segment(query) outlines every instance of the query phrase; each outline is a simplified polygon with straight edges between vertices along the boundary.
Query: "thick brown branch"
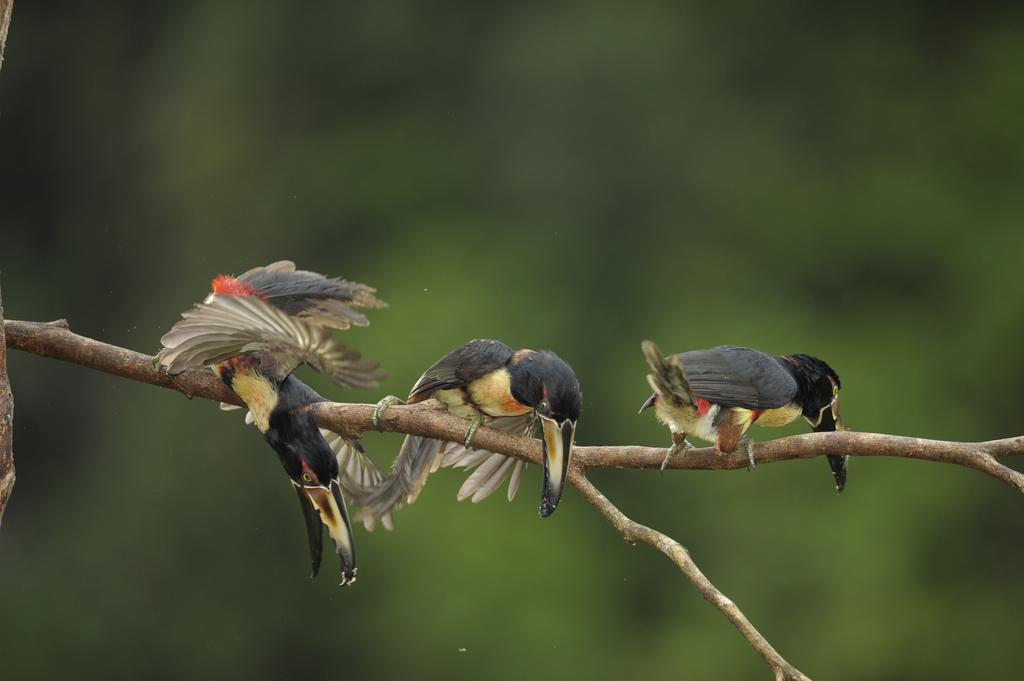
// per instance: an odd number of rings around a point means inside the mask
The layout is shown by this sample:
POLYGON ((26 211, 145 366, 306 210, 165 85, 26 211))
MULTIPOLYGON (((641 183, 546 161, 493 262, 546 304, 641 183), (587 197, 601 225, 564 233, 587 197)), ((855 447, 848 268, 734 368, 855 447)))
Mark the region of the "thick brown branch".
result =
POLYGON ((615 528, 627 542, 642 542, 662 552, 673 562, 703 597, 724 615, 740 632, 754 650, 761 655, 774 672, 778 681, 810 681, 805 675, 788 663, 752 624, 734 602, 717 589, 698 567, 684 546, 667 535, 632 520, 614 505, 588 479, 582 469, 574 466, 568 480, 615 528))
POLYGON ((8 346, 41 356, 69 362, 114 375, 179 391, 189 397, 196 396, 242 405, 238 397, 219 380, 212 372, 204 370, 194 370, 171 377, 154 365, 153 357, 77 335, 70 331, 65 320, 43 323, 8 320, 4 324, 8 346))
MULTIPOLYGON (((2 522, 7 503, 12 493, 16 478, 13 454, 13 412, 14 406, 13 397, 6 370, 6 349, 3 318, 3 308, 2 293, 0 293, 0 524, 2 522)), ((2 49, 2 34, 0 34, 0 49, 2 49)))

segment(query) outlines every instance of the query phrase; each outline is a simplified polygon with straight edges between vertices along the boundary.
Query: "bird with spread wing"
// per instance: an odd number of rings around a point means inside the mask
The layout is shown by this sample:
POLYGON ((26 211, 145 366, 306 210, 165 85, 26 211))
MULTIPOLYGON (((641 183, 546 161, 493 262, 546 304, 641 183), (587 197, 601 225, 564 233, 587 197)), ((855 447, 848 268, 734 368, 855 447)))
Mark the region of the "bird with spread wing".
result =
MULTIPOLYGON (((236 277, 222 274, 213 280, 211 295, 188 311, 161 339, 163 347, 155 360, 172 375, 193 368, 210 367, 248 406, 247 422, 254 423, 277 454, 297 493, 307 529, 313 576, 318 573, 322 555, 322 531, 325 524, 334 542, 342 564, 342 585, 356 580, 355 550, 345 495, 358 504, 385 480, 383 472, 365 454, 359 443, 318 427, 308 406, 326 400, 292 374, 301 363, 310 365, 339 386, 349 388, 375 387, 384 376, 373 362, 361 361, 360 354, 332 336, 332 330, 368 325, 366 317, 354 308, 379 308, 385 306, 366 285, 296 269, 292 261, 282 261, 254 268, 236 277)), ((373 519, 390 526, 390 514, 376 514, 373 519)))

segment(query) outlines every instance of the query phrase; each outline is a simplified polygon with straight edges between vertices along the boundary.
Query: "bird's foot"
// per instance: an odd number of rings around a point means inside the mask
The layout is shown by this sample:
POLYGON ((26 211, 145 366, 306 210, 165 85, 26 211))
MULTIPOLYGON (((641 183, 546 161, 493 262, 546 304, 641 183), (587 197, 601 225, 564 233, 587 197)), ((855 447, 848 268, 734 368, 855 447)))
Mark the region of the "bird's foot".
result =
POLYGON ((386 409, 395 404, 405 404, 405 401, 398 397, 393 395, 387 395, 378 402, 375 406, 372 417, 372 421, 375 428, 379 431, 381 430, 380 421, 381 417, 386 409))
POLYGON ((741 438, 739 443, 746 453, 748 461, 748 471, 753 471, 756 467, 756 463, 754 458, 752 441, 747 437, 741 438))
POLYGON ((467 449, 470 447, 470 443, 477 430, 483 423, 485 419, 484 415, 478 413, 467 432, 464 441, 464 445, 467 449))
POLYGON ((695 447, 684 437, 677 441, 673 437, 673 442, 664 458, 660 467, 660 471, 664 472, 670 460, 675 453, 681 450, 684 451, 695 447))

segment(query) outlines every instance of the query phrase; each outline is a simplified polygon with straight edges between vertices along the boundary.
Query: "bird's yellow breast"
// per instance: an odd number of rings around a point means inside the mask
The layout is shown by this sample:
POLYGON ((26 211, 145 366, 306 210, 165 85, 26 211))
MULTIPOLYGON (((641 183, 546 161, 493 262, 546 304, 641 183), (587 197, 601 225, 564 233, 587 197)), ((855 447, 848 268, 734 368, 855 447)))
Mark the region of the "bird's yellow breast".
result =
POLYGON ((232 378, 231 388, 246 404, 250 411, 259 430, 265 433, 269 428, 269 418, 278 401, 278 394, 269 381, 262 375, 252 370, 236 370, 232 378))
POLYGON ((501 368, 473 381, 466 386, 471 401, 484 411, 487 415, 497 417, 516 416, 529 413, 533 409, 519 402, 512 396, 511 387, 511 375, 507 369, 501 368))
POLYGON ((495 417, 518 416, 532 411, 531 407, 521 404, 511 395, 511 378, 507 369, 501 368, 471 382, 463 388, 438 390, 433 396, 447 406, 450 413, 465 418, 472 418, 478 409, 488 416, 495 417))
POLYGON ((791 403, 778 408, 763 411, 757 419, 756 424, 760 426, 773 427, 780 427, 789 424, 802 414, 801 406, 791 403))

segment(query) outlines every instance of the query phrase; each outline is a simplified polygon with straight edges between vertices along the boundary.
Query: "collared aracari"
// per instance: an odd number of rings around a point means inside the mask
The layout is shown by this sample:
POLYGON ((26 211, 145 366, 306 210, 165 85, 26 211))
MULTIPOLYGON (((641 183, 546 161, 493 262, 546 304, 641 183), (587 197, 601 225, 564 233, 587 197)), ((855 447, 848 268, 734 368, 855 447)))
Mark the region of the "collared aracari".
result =
MULTIPOLYGON (((840 378, 824 360, 802 354, 776 356, 748 348, 729 345, 665 356, 653 342, 644 340, 641 347, 652 372, 646 377, 654 393, 641 407, 640 412, 654 405, 657 418, 671 429, 673 443, 662 464, 662 470, 676 451, 691 446, 686 439, 688 433, 714 443, 719 452, 732 453, 739 445, 745 449, 752 469, 755 465, 750 439, 744 435, 752 424, 771 427, 784 426, 802 415, 815 432, 843 430, 839 407, 840 378)), ((843 491, 846 483, 848 456, 827 455, 838 493, 843 491)))
MULTIPOLYGON (((525 461, 471 447, 472 438, 480 424, 508 432, 531 436, 539 419, 543 433, 543 483, 539 514, 545 518, 555 511, 564 487, 582 400, 578 381, 571 367, 553 352, 527 349, 515 350, 497 340, 477 339, 455 349, 427 369, 412 388, 407 402, 416 403, 435 397, 452 414, 472 421, 461 445, 415 436, 407 436, 388 478, 363 506, 363 513, 383 515, 416 498, 429 475, 440 467, 477 468, 459 489, 458 500, 470 497, 477 502, 488 496, 510 477, 507 497, 510 502, 516 494, 525 465, 525 461)), ((373 418, 376 423, 387 406, 402 401, 392 395, 379 402, 373 418)))
POLYGON ((360 362, 360 354, 332 337, 331 330, 369 323, 354 307, 383 307, 369 286, 296 269, 291 261, 282 261, 255 268, 237 277, 222 275, 212 281, 212 294, 191 309, 160 339, 164 347, 156 359, 171 375, 196 367, 210 367, 245 403, 249 410, 246 421, 255 423, 275 452, 296 490, 305 521, 311 557, 312 577, 318 573, 322 554, 322 531, 325 524, 342 562, 342 584, 350 584, 357 577, 351 524, 342 491, 358 498, 383 482, 384 474, 364 453, 359 443, 318 428, 309 406, 326 400, 292 374, 301 363, 309 364, 341 387, 375 387, 383 376, 374 362, 360 362))

